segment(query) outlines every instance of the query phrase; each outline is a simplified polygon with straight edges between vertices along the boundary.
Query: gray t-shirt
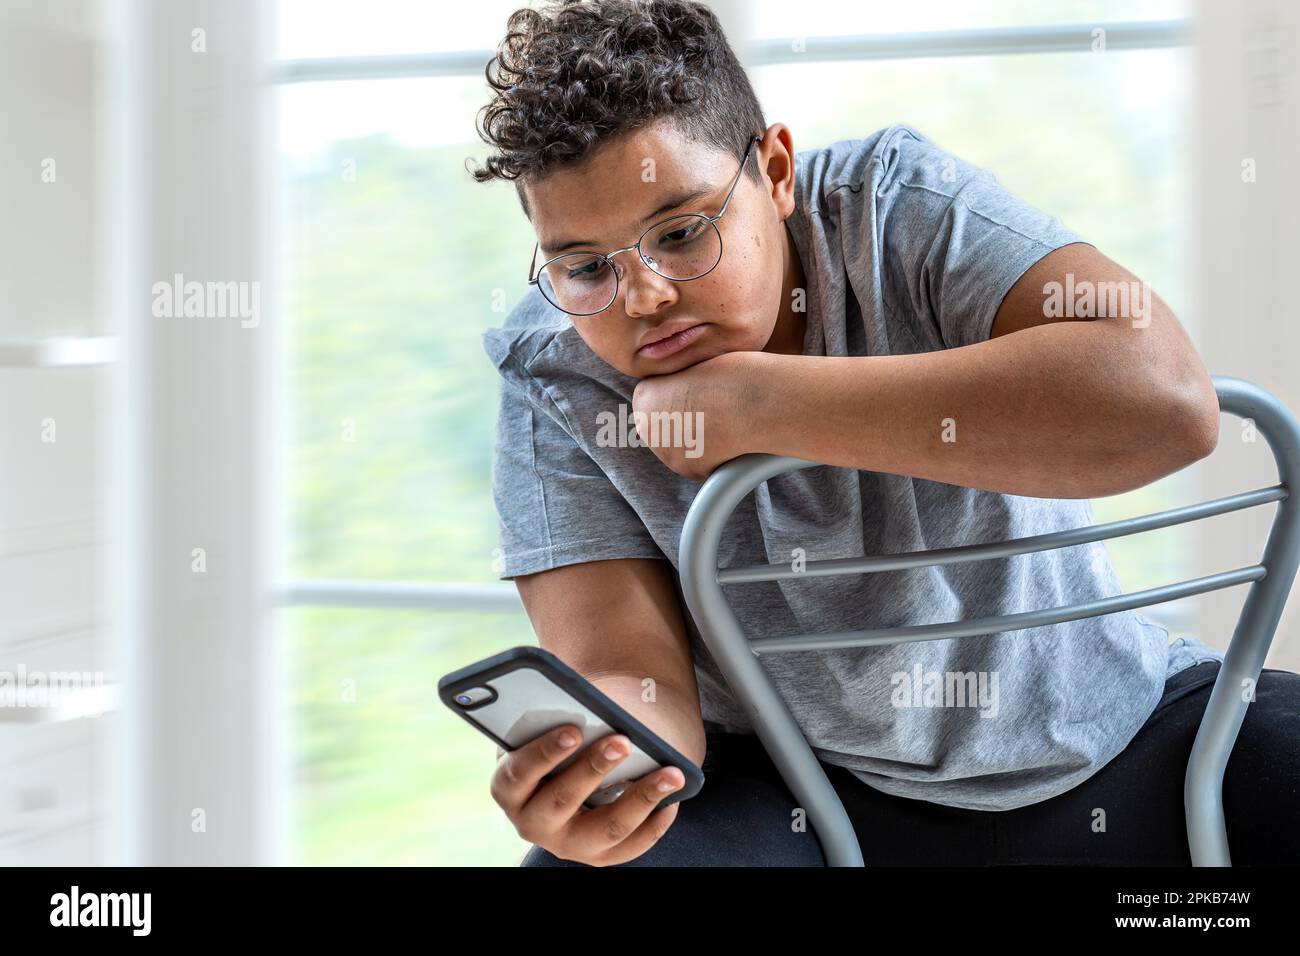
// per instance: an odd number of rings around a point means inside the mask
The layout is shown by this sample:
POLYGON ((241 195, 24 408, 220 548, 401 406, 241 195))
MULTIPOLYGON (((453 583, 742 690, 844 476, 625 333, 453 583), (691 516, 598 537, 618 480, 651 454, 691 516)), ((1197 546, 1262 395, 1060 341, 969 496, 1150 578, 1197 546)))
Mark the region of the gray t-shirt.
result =
MULTIPOLYGON (((1137 612, 1000 634, 881 647, 766 655, 762 659, 819 759, 848 768, 865 783, 888 793, 966 808, 1004 811, 1046 799, 1082 783, 1124 748, 1154 709, 1168 674, 1223 654, 1191 638, 1169 643, 1169 632, 1137 612)), ((1002 298, 1021 275, 1047 252, 1080 238, 1001 188, 993 176, 952 156, 910 127, 893 126, 868 136, 796 154, 796 209, 787 222, 805 270, 808 312, 804 354, 839 356, 912 354, 985 342, 1002 298)), ((503 377, 493 475, 505 579, 577 562, 630 557, 666 558, 676 569, 682 521, 700 485, 667 469, 648 448, 597 439, 603 414, 630 407, 635 383, 590 351, 565 316, 531 289, 500 328, 486 331, 483 344, 503 377)), ((721 567, 790 561, 797 547, 813 560, 949 547, 1040 534, 1094 523, 1089 501, 1013 496, 892 474, 819 466, 777 476, 741 502, 723 534, 721 567)), ((1001 559, 883 573, 730 586, 727 592, 747 636, 756 637, 933 623, 1071 604, 1121 592, 1104 545, 1098 543, 1001 559)), ((687 614, 706 729, 753 732, 687 614)))

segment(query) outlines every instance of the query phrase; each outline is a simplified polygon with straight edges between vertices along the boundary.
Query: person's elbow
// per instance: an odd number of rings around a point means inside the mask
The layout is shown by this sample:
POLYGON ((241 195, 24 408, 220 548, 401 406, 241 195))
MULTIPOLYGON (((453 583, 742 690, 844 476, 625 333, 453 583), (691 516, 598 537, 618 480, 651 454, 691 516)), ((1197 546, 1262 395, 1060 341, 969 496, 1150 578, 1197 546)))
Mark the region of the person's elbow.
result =
POLYGON ((1211 378, 1202 368, 1186 375, 1180 384, 1171 390, 1167 416, 1168 452, 1172 460, 1171 472, 1188 466, 1211 455, 1218 446, 1221 414, 1217 394, 1211 378))
POLYGON ((1153 483, 1211 455, 1218 445, 1220 421, 1218 398, 1211 379, 1204 371, 1185 371, 1165 365, 1148 369, 1142 377, 1146 388, 1130 404, 1125 413, 1127 423, 1107 443, 1099 466, 1089 471, 1098 486, 1091 491, 1093 498, 1125 493, 1153 483))
POLYGON ((1144 487, 1185 468, 1210 455, 1218 444, 1219 412, 1217 397, 1211 383, 1207 397, 1203 388, 1194 382, 1185 386, 1170 387, 1149 395, 1141 405, 1131 429, 1125 429, 1127 436, 1120 444, 1110 443, 1104 458, 1105 464, 1089 471, 1091 482, 1086 493, 1087 497, 1105 497, 1124 493, 1144 487))

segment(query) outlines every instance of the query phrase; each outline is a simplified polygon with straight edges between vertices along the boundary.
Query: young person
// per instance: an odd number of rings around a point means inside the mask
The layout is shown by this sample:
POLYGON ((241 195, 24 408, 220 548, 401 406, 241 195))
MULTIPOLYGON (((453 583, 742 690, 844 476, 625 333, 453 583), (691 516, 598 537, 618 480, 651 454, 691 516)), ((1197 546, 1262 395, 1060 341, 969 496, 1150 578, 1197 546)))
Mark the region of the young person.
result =
MULTIPOLYGON (((1160 298, 1092 318, 1048 305, 1049 290, 1138 281, 1086 241, 910 127, 897 126, 796 154, 790 128, 767 123, 747 78, 708 7, 683 0, 565 2, 515 12, 487 75, 495 91, 479 130, 495 150, 475 177, 512 180, 538 238, 525 298, 483 341, 502 378, 494 477, 506 579, 514 579, 539 640, 708 773, 698 797, 659 810, 658 802, 684 781, 671 767, 641 778, 609 806, 587 811, 581 803, 629 748, 622 734, 598 741, 551 783, 539 782, 572 749, 557 730, 498 760, 490 792, 532 847, 524 865, 824 864, 815 835, 791 825, 795 804, 682 607, 676 576, 681 525, 702 479, 721 463, 749 451, 790 455, 824 464, 771 479, 738 507, 722 539, 722 565, 883 554, 1015 538, 1094 523, 1088 498, 1125 492, 1192 464, 1215 449, 1220 415, 1211 380, 1183 329, 1160 298), (652 434, 655 419, 681 426, 671 439, 652 434)), ((853 818, 867 863, 1190 863, 1181 793, 1188 752, 1223 654, 1131 612, 974 638, 771 656, 763 661, 853 818), (975 675, 994 691, 978 707, 936 706, 899 690, 914 675, 975 675)), ((746 585, 731 600, 748 636, 931 623, 1082 602, 1121 591, 1103 544, 1099 543, 1002 559, 878 574, 746 585)), ((1234 863, 1294 862, 1300 852, 1300 675, 1265 669, 1226 772, 1225 803, 1234 863)))

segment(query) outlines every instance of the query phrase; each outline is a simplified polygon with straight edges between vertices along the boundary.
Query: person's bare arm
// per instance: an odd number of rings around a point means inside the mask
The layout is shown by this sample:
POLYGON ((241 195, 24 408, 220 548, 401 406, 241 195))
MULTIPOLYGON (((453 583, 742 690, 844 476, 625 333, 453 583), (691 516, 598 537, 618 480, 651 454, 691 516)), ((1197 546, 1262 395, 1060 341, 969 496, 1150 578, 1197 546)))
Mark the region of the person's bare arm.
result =
POLYGON ((697 765, 703 762, 705 741, 691 650, 668 562, 654 559, 619 559, 576 564, 518 578, 515 582, 541 646, 559 657, 697 765))
POLYGON ((835 466, 904 475, 1007 494, 1054 498, 1097 498, 1123 493, 1150 483, 1211 454, 1218 442, 1219 407, 1212 381, 1187 334, 1166 304, 1152 292, 1147 314, 1079 319, 1049 307, 1049 287, 1118 288, 1138 278, 1088 244, 1074 243, 1048 253, 1016 282, 998 309, 988 340, 966 346, 909 354, 869 356, 818 356, 749 352, 726 353, 672 374, 641 379, 633 396, 635 412, 699 413, 709 426, 702 453, 693 458, 674 445, 650 449, 674 471, 700 481, 724 461, 750 451, 787 455, 835 466))
MULTIPOLYGON (((668 562, 651 559, 619 559, 571 565, 517 578, 515 582, 541 646, 565 662, 694 763, 703 763, 705 740, 691 650, 668 562)), ((562 727, 500 757, 492 782, 492 793, 522 837, 561 858, 602 866, 621 863, 641 855, 663 836, 676 816, 680 803, 659 810, 656 804, 685 781, 676 768, 652 772, 634 782, 611 804, 590 811, 581 805, 609 771, 630 752, 630 741, 622 734, 607 735, 589 745, 585 754, 553 779, 542 784, 542 777, 572 752, 559 744, 562 727), (667 792, 656 788, 662 779, 676 784, 667 792), (620 753, 612 759, 605 751, 611 742, 620 753)))

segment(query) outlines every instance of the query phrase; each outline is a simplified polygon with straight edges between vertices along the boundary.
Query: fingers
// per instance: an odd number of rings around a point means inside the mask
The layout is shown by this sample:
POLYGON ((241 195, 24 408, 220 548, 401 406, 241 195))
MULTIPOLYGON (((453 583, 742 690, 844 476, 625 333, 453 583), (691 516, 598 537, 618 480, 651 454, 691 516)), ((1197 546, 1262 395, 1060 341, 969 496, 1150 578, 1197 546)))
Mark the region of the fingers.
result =
POLYGON ((604 854, 599 861, 599 865, 610 866, 627 862, 642 855, 658 842, 668 831, 675 820, 681 803, 677 802, 666 807, 658 808, 631 834, 604 854))
POLYGON ((511 820, 520 836, 560 857, 601 865, 615 865, 638 857, 661 839, 676 818, 679 804, 661 807, 662 800, 686 784, 684 774, 675 767, 663 767, 628 783, 617 800, 591 810, 583 805, 598 786, 631 752, 631 743, 625 735, 615 734, 598 739, 579 754, 562 772, 545 781, 545 776, 566 759, 582 738, 577 727, 567 726, 553 730, 514 751, 502 753, 492 779, 492 796, 511 820), (575 742, 565 747, 559 740, 567 730, 575 742))
POLYGON ((574 840, 585 846, 608 852, 617 847, 618 855, 630 859, 638 856, 660 839, 675 818, 677 803, 665 808, 663 813, 656 814, 661 800, 685 785, 684 774, 675 767, 664 767, 633 781, 614 802, 576 818, 570 826, 574 840))
POLYGON ((574 725, 567 725, 548 732, 524 745, 499 757, 497 767, 492 776, 490 790, 493 798, 513 821, 536 789, 542 778, 569 755, 581 741, 581 732, 574 725), (566 736, 570 743, 561 742, 566 736))
POLYGON ((539 786, 519 812, 516 825, 521 835, 536 842, 557 832, 582 810, 584 801, 592 794, 605 777, 627 757, 631 750, 630 740, 622 734, 613 734, 599 739, 589 746, 562 772, 539 786))

